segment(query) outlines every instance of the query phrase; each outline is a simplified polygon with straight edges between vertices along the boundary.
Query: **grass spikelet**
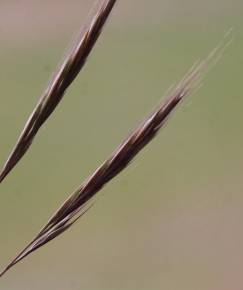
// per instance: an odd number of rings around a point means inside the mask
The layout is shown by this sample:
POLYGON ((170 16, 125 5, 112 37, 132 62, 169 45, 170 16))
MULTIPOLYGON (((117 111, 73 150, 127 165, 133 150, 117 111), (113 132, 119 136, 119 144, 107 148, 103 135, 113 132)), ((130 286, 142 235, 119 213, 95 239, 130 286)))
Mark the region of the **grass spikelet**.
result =
POLYGON ((179 84, 178 86, 171 90, 165 101, 160 104, 149 117, 146 118, 110 156, 91 176, 87 178, 84 182, 63 204, 51 218, 48 222, 28 246, 16 256, 0 275, 0 277, 16 264, 33 252, 61 234, 71 227, 89 208, 90 202, 97 192, 98 192, 102 189, 104 185, 120 173, 147 144, 154 138, 161 128, 166 122, 171 114, 182 100, 196 89, 200 83, 203 69, 208 62, 200 62, 192 68, 179 84))
POLYGON ((117 0, 104 0, 97 11, 94 15, 89 25, 84 27, 81 31, 80 37, 73 47, 63 63, 58 69, 38 103, 28 120, 17 142, 1 171, 0 176, 0 184, 20 160, 30 147, 38 131, 45 121, 48 119, 64 96, 66 90, 71 84, 79 73, 85 63, 101 32, 116 1, 117 0))

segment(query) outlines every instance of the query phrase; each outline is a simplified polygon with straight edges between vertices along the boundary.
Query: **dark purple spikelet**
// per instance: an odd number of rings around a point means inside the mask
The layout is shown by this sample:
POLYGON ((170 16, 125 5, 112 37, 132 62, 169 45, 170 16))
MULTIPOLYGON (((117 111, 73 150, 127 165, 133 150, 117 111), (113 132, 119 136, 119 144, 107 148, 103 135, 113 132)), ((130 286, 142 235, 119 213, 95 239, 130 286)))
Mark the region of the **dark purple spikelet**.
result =
POLYGON ((45 121, 48 119, 64 96, 66 90, 74 80, 84 65, 98 38, 116 1, 117 0, 104 0, 93 17, 90 24, 82 29, 80 37, 73 47, 63 63, 55 74, 52 80, 48 86, 28 120, 15 146, 7 160, 0 174, 0 184, 24 155, 31 145, 38 131, 45 121))

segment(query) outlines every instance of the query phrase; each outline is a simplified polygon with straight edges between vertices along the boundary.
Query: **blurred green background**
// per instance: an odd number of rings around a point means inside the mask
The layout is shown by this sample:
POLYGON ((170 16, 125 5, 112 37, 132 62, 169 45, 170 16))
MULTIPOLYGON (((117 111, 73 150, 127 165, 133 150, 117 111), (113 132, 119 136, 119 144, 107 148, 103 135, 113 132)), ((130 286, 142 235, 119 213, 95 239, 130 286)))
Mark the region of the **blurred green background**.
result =
MULTIPOLYGON (((161 290, 241 290, 243 286, 242 276, 243 262, 243 190, 242 172, 243 166, 242 97, 243 37, 243 0, 211 0, 201 1, 183 0, 123 1, 119 0, 110 20, 84 69, 69 90, 58 108, 39 133, 31 149, 0 187, 0 266, 4 267, 9 261, 37 232, 61 203, 115 148, 124 138, 150 111, 160 100, 168 88, 180 79, 196 60, 203 58, 221 41, 225 33, 232 27, 233 42, 215 67, 209 72, 202 88, 184 102, 158 136, 136 159, 129 168, 102 190, 95 205, 71 230, 30 256, 0 280, 0 289, 7 290, 161 290)), ((93 1, 31 1, 0 1, 0 87, 0 163, 4 163, 30 113, 73 37, 85 20, 93 1)))

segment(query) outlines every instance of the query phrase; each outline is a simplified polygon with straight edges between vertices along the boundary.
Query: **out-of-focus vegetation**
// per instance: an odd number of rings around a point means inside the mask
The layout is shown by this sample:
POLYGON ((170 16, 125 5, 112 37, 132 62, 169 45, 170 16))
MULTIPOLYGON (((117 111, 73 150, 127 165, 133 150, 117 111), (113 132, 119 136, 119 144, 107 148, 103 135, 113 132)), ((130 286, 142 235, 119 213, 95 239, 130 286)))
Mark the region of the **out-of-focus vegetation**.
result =
MULTIPOLYGON (((0 285, 4 290, 52 289, 121 290, 213 290, 240 289, 243 263, 242 198, 243 141, 242 128, 242 94, 243 34, 242 1, 175 1, 119 1, 112 17, 85 68, 67 93, 57 110, 38 135, 30 151, 0 187, 0 262, 2 267, 34 235, 69 193, 77 187, 110 153, 130 131, 159 101, 169 87, 181 78, 190 66, 199 58, 205 57, 221 40, 229 28, 233 27, 234 41, 217 64, 209 73, 202 88, 180 107, 155 141, 133 162, 129 168, 107 186, 98 197, 95 207, 72 229, 18 266, 1 280, 0 285)), ((4 162, 27 118, 71 39, 82 23, 92 1, 56 1, 35 3, 30 1, 0 3, 0 37, 1 41, 0 58, 0 82, 1 86, 0 105, 0 162, 4 162)))

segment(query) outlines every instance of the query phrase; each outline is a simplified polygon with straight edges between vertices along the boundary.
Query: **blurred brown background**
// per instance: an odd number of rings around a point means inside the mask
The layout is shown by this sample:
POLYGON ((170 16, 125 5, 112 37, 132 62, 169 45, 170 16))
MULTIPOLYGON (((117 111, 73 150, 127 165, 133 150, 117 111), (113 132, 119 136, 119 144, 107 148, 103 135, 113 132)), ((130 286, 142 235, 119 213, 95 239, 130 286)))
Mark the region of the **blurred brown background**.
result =
MULTIPOLYGON (((0 267, 4 266, 35 234, 67 196, 97 167, 137 124, 159 101, 169 87, 180 79, 196 60, 205 57, 222 40, 225 33, 233 27, 233 41, 221 59, 209 73, 202 88, 180 107, 158 137, 136 159, 129 168, 102 190, 94 207, 69 231, 24 261, 0 280, 0 289, 7 290, 84 290, 243 290, 243 233, 242 226, 243 214, 242 177, 243 161, 242 106, 243 22, 242 18, 243 4, 242 0, 210 0, 202 1, 182 0, 124 1, 120 0, 116 6, 110 20, 83 71, 69 90, 57 110, 38 135, 30 151, 0 187, 0 267)), ((87 17, 94 1, 0 1, 0 87, 0 162, 3 164, 27 118, 57 65, 87 17)))

